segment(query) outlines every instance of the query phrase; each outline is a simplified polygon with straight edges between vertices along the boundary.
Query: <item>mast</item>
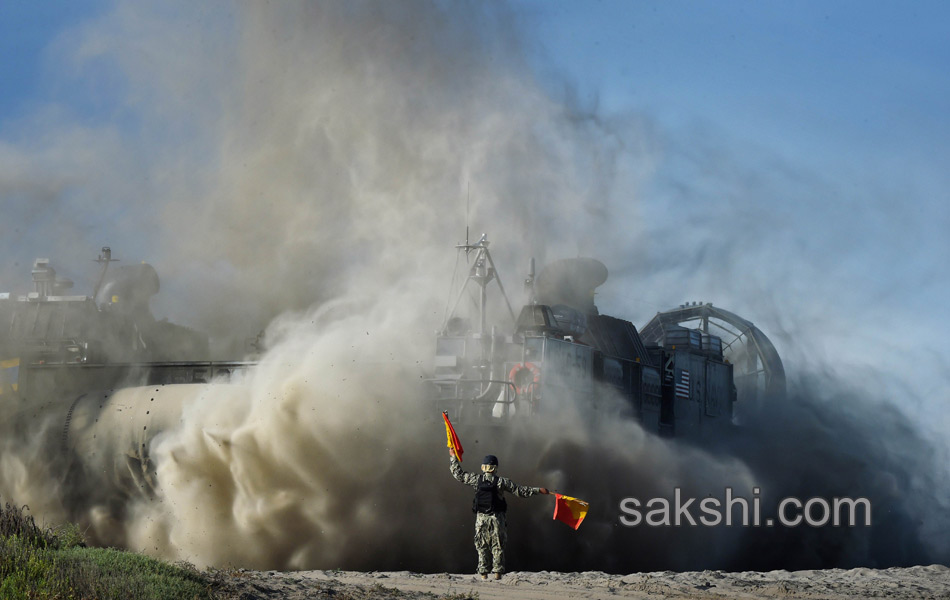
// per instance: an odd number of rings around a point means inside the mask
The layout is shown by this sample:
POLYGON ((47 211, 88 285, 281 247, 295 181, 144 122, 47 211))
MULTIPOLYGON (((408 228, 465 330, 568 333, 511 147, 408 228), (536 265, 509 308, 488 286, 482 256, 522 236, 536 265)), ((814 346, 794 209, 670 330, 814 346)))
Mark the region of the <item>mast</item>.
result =
POLYGON ((475 257, 466 280, 462 286, 451 309, 447 315, 442 327, 444 331, 449 320, 454 317, 458 307, 470 284, 478 286, 478 299, 477 306, 479 313, 477 333, 480 337, 486 334, 487 326, 487 289, 492 280, 496 281, 513 323, 515 322, 515 316, 511 305, 497 271, 489 250, 490 243, 487 239, 487 234, 483 233, 477 242, 460 244, 455 247, 459 251, 463 250, 468 254, 475 251, 475 257))

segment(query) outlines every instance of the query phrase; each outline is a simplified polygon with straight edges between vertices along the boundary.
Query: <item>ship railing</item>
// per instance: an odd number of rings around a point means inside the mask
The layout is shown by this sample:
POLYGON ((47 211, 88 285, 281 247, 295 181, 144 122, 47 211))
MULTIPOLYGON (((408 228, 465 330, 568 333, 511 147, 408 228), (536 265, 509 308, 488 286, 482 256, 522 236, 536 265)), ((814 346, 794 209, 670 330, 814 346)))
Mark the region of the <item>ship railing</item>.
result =
POLYGON ((435 398, 438 401, 465 401, 477 404, 511 404, 515 403, 516 389, 515 384, 508 380, 478 379, 430 378, 423 381, 436 387, 439 393, 435 398), (505 396, 503 400, 496 396, 490 399, 478 400, 473 396, 461 396, 460 387, 473 384, 504 384, 505 396), (444 395, 446 389, 453 391, 452 395, 444 395))
POLYGON ((447 412, 456 424, 474 424, 487 425, 504 423, 512 416, 517 395, 515 385, 508 380, 435 378, 423 380, 428 384, 436 387, 428 397, 434 408, 447 412), (485 385, 494 386, 503 385, 502 391, 492 393, 490 398, 478 399, 477 394, 464 389, 462 386, 481 387, 485 385))

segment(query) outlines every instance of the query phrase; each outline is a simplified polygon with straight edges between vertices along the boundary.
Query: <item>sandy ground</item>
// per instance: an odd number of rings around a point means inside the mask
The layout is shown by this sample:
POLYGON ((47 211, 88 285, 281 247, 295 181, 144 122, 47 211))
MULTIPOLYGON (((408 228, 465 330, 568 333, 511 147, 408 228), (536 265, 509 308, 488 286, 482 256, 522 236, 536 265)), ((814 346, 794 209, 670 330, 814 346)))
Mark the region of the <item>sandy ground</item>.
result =
POLYGON ((546 572, 514 572, 507 574, 499 581, 483 581, 471 574, 420 574, 408 572, 374 572, 324 571, 278 572, 234 571, 229 574, 236 597, 248 600, 286 598, 293 600, 308 598, 326 598, 360 600, 372 598, 415 599, 446 598, 456 600, 475 598, 482 600, 513 598, 540 600, 559 598, 611 599, 616 598, 652 599, 667 598, 711 599, 798 598, 821 599, 882 598, 950 598, 950 568, 940 565, 905 568, 798 571, 744 572, 735 573, 716 571, 674 573, 664 572, 612 575, 599 572, 568 573, 546 572))

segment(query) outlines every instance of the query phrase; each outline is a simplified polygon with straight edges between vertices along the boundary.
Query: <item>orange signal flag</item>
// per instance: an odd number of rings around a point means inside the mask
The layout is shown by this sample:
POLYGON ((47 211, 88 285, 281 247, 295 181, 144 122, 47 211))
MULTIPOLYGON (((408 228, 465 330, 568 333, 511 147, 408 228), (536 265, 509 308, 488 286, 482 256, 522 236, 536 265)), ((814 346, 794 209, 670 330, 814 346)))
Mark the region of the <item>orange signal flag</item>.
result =
POLYGON ((589 511, 589 504, 582 500, 560 494, 555 494, 556 500, 553 519, 562 521, 576 530, 577 530, 589 511))
POLYGON ((452 449, 457 459, 460 461, 462 460, 463 449, 459 439, 450 421, 446 411, 442 411, 443 417, 445 422, 447 438, 447 447, 452 449))

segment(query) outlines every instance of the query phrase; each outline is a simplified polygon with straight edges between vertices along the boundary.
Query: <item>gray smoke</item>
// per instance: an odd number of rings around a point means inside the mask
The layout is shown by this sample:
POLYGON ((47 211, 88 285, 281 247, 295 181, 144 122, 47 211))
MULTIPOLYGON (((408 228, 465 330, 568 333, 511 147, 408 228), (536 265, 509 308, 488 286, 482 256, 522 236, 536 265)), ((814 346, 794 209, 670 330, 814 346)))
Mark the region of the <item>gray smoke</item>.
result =
POLYGON ((502 457, 502 472, 520 483, 552 487, 592 502, 592 514, 577 533, 550 521, 550 499, 512 500, 510 568, 620 571, 674 568, 777 568, 909 564, 946 559, 938 497, 948 488, 939 461, 943 451, 885 395, 873 396, 814 351, 829 321, 858 319, 837 310, 818 320, 825 302, 805 301, 810 291, 786 283, 789 269, 823 283, 787 252, 809 218, 758 204, 757 194, 790 188, 789 196, 823 188, 807 175, 784 169, 764 180, 723 161, 713 142, 662 135, 646 116, 605 115, 553 96, 527 67, 515 11, 503 5, 420 2, 323 4, 122 6, 60 39, 59 52, 74 57, 65 79, 122 80, 110 100, 135 126, 121 127, 108 120, 85 126, 55 105, 24 125, 20 137, 0 141, 0 198, 3 204, 4 291, 37 254, 68 257, 66 272, 79 280, 99 246, 109 242, 117 257, 156 263, 164 287, 152 306, 156 313, 215 334, 222 353, 267 327, 268 351, 243 386, 218 395, 212 386, 186 405, 181 425, 153 439, 160 497, 117 502, 55 478, 38 446, 20 443, 4 447, 0 491, 50 516, 81 520, 94 540, 203 564, 275 568, 469 570, 472 559, 470 493, 449 478, 441 422, 425 406, 419 381, 430 361, 433 330, 440 324, 455 245, 466 227, 489 234, 505 284, 514 290, 530 256, 545 261, 582 254, 600 255, 614 274, 598 302, 603 312, 635 320, 706 290, 773 333, 794 371, 791 398, 743 409, 741 429, 705 449, 659 439, 626 420, 586 416, 581 408, 497 435, 461 428, 468 467, 488 451, 502 457), (868 496, 875 505, 872 529, 625 528, 617 522, 623 497, 669 497, 678 485, 687 497, 763 488, 763 502, 784 496, 868 496), (639 201, 643 184, 654 199, 639 201))

